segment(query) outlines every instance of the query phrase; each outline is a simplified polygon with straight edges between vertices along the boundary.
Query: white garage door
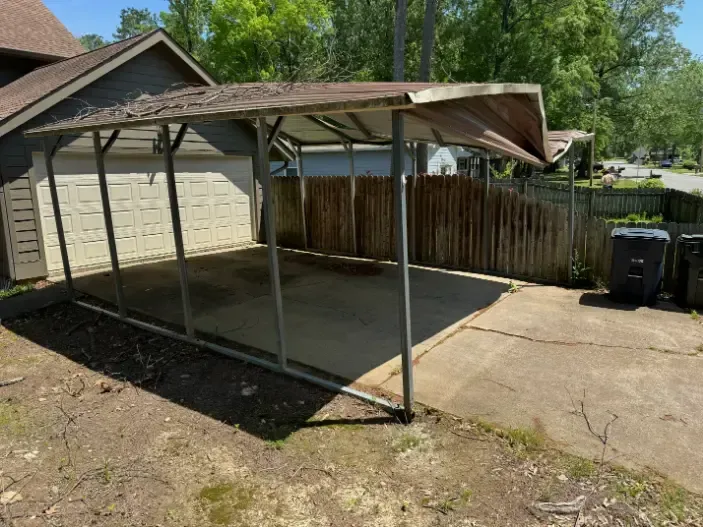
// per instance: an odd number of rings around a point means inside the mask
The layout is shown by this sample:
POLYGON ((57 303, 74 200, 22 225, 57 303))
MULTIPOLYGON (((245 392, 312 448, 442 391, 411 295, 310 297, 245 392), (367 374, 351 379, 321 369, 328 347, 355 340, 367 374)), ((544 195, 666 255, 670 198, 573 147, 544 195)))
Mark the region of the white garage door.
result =
MULTIPOLYGON (((176 159, 176 181, 185 250, 189 253, 209 252, 252 242, 250 212, 250 190, 252 179, 251 158, 226 156, 190 157, 178 155, 176 159)), ((106 157, 106 169, 118 255, 122 265, 169 257, 175 254, 163 159, 161 155, 145 156, 111 155, 106 157)), ((87 154, 56 154, 54 166, 65 234, 72 270, 84 271, 109 267, 110 261, 94 158, 87 154)), ((34 154, 34 166, 48 271, 54 275, 63 271, 49 188, 42 155, 34 154)))

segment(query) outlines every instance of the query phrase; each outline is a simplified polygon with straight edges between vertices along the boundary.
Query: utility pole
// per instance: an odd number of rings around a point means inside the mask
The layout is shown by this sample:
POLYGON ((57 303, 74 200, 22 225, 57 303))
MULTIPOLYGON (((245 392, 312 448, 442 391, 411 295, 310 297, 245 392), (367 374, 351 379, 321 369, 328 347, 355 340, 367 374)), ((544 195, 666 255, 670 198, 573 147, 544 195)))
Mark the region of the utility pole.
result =
POLYGON ((593 187, 593 168, 595 164, 595 150, 596 142, 595 138, 596 130, 597 115, 598 103, 598 99, 594 96, 594 108, 592 130, 593 137, 591 141, 590 158, 589 183, 589 187, 593 187))
POLYGON ((395 26, 394 43, 393 82, 404 82, 404 62, 405 44, 407 9, 407 0, 396 0, 395 26))
MULTIPOLYGON (((431 74, 431 66, 433 50, 435 26, 435 18, 436 14, 437 0, 426 0, 423 27, 421 57, 420 63, 419 78, 419 82, 429 82, 431 74)), ((426 143, 418 143, 416 155, 417 163, 417 173, 427 173, 428 167, 428 151, 426 143)))

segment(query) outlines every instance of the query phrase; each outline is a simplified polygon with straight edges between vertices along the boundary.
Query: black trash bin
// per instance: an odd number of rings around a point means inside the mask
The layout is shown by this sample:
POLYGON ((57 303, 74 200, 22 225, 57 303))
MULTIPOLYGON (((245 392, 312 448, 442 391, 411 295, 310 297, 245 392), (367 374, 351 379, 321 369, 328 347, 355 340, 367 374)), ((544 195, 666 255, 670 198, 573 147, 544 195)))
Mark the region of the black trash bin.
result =
POLYGON ((655 304, 663 273, 663 264, 666 244, 671 240, 667 231, 655 229, 627 228, 615 228, 610 235, 613 240, 613 254, 611 268, 610 293, 614 301, 647 305, 655 304))
POLYGON ((678 250, 678 274, 676 295, 678 302, 690 308, 699 307, 703 307, 703 235, 684 235, 679 236, 677 240, 678 250))

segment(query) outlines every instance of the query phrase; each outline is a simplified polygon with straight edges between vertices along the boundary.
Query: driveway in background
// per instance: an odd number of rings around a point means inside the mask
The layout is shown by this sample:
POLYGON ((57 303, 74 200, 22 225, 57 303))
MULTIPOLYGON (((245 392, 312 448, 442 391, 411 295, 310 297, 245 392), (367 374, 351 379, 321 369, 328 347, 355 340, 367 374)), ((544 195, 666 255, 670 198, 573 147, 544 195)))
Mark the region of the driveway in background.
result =
POLYGON ((640 167, 638 172, 637 165, 626 163, 608 161, 604 162, 606 167, 613 166, 620 167, 624 166, 626 170, 622 172, 621 176, 627 178, 644 178, 649 176, 650 170, 658 174, 662 174, 662 180, 667 188, 671 188, 687 192, 697 189, 703 190, 703 176, 679 174, 660 168, 648 168, 640 167))
MULTIPOLYGON (((700 445, 703 431, 703 324, 672 304, 664 304, 651 308, 614 304, 601 294, 547 286, 529 285, 488 309, 416 360, 415 384, 418 401, 457 415, 515 427, 533 427, 541 430, 562 448, 598 459, 603 445, 588 430, 584 417, 577 414, 581 400, 595 431, 601 434, 613 415, 619 416, 611 427, 607 458, 618 464, 654 468, 694 491, 703 492, 703 450, 700 445)), ((382 386, 396 393, 402 393, 401 376, 395 375, 382 386)))

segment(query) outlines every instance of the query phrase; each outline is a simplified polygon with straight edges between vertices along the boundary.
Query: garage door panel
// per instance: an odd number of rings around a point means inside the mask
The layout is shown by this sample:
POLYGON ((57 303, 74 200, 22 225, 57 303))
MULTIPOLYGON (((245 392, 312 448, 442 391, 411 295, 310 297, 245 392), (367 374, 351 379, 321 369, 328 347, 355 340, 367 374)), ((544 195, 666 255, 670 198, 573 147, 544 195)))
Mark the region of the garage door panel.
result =
MULTIPOLYGON (((184 243, 187 252, 206 252, 251 242, 250 202, 248 193, 252 172, 250 158, 226 156, 183 158, 176 157, 176 184, 184 243)), ((116 155, 106 157, 107 180, 118 254, 122 262, 174 256, 175 251, 168 200, 168 190, 161 156, 141 156, 139 160, 116 155)), ((93 156, 59 153, 54 163, 64 226, 72 265, 78 270, 82 268, 109 268, 110 264, 99 186, 93 156)), ((40 156, 35 165, 48 268, 53 273, 61 272, 62 265, 48 184, 43 171, 43 160, 40 156)))

